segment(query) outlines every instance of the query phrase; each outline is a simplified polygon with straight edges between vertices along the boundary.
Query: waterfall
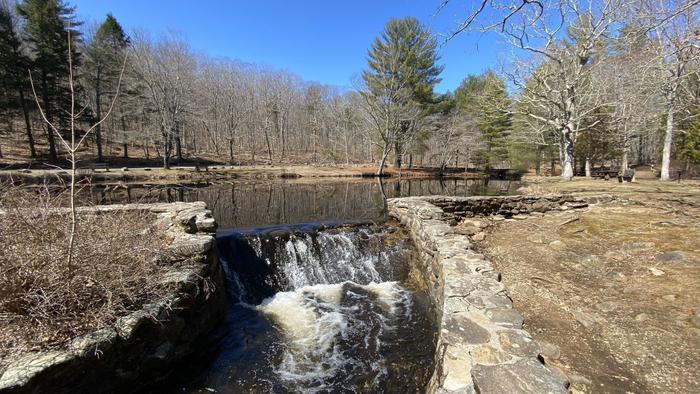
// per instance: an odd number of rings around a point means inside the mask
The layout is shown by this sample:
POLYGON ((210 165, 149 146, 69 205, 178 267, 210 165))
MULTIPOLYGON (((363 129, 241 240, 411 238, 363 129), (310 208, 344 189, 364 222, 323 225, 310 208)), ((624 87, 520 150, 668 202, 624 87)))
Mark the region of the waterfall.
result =
POLYGON ((407 244, 406 238, 388 240, 395 230, 368 226, 318 231, 281 233, 277 231, 264 232, 245 235, 234 233, 220 239, 222 259, 233 284, 231 294, 233 298, 251 304, 256 304, 280 291, 292 291, 308 286, 323 284, 339 284, 347 281, 363 285, 395 280, 405 268, 405 264, 395 264, 397 260, 405 259, 407 244))
POLYGON ((229 296, 235 303, 227 315, 223 338, 215 344, 218 356, 186 391, 211 390, 230 392, 312 393, 357 392, 421 392, 431 373, 435 333, 427 299, 424 294, 405 288, 413 249, 405 233, 387 225, 363 225, 328 229, 288 227, 284 229, 273 228, 241 233, 220 234, 217 238, 222 264, 227 275, 229 296))

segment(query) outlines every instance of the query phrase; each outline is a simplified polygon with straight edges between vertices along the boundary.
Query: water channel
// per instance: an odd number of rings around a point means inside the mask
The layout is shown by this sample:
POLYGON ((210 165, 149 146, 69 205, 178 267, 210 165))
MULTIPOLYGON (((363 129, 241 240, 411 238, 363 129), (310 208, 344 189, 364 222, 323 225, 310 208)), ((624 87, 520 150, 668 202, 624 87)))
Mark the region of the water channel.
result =
POLYGON ((478 195, 512 194, 519 185, 510 181, 483 181, 456 179, 388 180, 365 179, 336 180, 281 179, 192 186, 133 185, 114 187, 95 187, 88 191, 90 200, 100 204, 134 202, 179 201, 205 201, 219 224, 217 239, 230 305, 222 324, 202 345, 199 351, 155 391, 198 393, 214 392, 233 393, 423 393, 433 371, 436 332, 434 307, 419 279, 417 254, 406 232, 387 217, 385 198, 439 194, 467 196, 478 195))

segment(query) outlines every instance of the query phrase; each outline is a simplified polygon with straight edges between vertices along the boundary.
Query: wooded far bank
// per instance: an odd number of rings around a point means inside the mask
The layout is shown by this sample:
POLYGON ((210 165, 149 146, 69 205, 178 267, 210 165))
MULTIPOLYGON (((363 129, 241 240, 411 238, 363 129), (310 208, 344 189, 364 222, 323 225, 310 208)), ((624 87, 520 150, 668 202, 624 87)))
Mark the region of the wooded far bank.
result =
POLYGON ((465 35, 471 29, 499 35, 515 53, 503 67, 468 76, 454 92, 437 93, 434 88, 441 78, 440 45, 453 45, 412 17, 388 21, 382 34, 368 46, 367 65, 351 83, 353 88, 341 88, 304 80, 292 73, 235 60, 213 58, 192 50, 185 37, 172 34, 154 36, 145 31, 126 32, 112 14, 95 26, 77 20, 74 7, 61 0, 1 0, 0 5, 0 163, 16 167, 61 165, 67 153, 38 110, 40 105, 65 139, 70 133, 69 54, 76 80, 78 138, 105 113, 114 96, 118 94, 113 113, 88 136, 80 155, 82 167, 97 162, 160 164, 167 169, 171 164, 210 162, 238 165, 331 164, 376 164, 382 173, 385 161, 397 168, 418 166, 478 168, 560 173, 564 179, 590 173, 591 167, 606 166, 622 170, 637 165, 657 165, 663 179, 669 179, 677 169, 692 173, 700 162, 699 1, 564 0, 543 2, 487 1, 491 10, 486 17, 480 8, 465 11, 465 21, 452 33, 465 35), (125 72, 117 92, 123 63, 125 72), (523 5, 510 14, 513 4, 523 5))

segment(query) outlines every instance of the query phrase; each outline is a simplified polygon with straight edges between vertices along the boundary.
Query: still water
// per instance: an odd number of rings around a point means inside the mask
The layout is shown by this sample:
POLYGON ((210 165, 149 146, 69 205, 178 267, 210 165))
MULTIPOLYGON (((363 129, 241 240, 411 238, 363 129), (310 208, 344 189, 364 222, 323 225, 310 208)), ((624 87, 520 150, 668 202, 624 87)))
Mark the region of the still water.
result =
POLYGON ((297 180, 234 181, 228 184, 216 184, 197 186, 163 186, 135 185, 112 187, 96 187, 85 191, 93 202, 102 203, 195 201, 204 201, 212 211, 220 229, 260 227, 269 225, 352 220, 383 220, 386 216, 385 198, 430 195, 450 195, 459 196, 513 194, 520 184, 516 181, 496 180, 434 179, 395 180, 358 179, 310 180, 301 178, 297 180))

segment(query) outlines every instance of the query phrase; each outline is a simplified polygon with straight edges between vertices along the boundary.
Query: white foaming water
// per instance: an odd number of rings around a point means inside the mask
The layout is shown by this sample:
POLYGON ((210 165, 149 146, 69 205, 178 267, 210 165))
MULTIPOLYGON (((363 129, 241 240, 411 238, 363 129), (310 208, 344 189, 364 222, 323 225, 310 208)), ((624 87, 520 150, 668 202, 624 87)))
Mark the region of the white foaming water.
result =
POLYGON ((326 390, 358 372, 373 376, 375 380, 386 374, 386 368, 381 357, 376 357, 382 345, 381 336, 385 331, 394 329, 397 319, 410 310, 411 295, 396 282, 371 283, 367 285, 358 285, 352 282, 306 286, 291 292, 281 292, 263 302, 258 309, 276 322, 285 340, 285 347, 280 364, 274 369, 280 380, 295 390, 306 392, 316 392, 326 390))
MULTIPOLYGON (((321 232, 315 238, 308 234, 298 235, 291 235, 275 253, 275 257, 282 269, 290 290, 296 289, 317 284, 340 283, 346 281, 351 281, 358 283, 382 282, 382 278, 376 267, 389 260, 389 255, 397 251, 385 249, 368 251, 361 248, 359 238, 370 239, 375 242, 379 242, 380 234, 356 233, 331 233, 321 232)), ((259 239, 255 245, 260 244, 259 239)))

